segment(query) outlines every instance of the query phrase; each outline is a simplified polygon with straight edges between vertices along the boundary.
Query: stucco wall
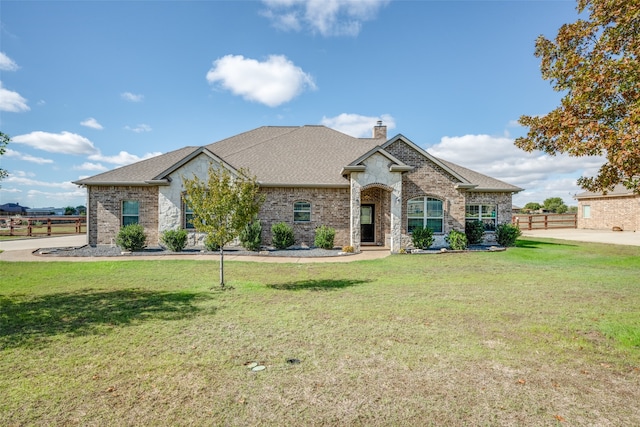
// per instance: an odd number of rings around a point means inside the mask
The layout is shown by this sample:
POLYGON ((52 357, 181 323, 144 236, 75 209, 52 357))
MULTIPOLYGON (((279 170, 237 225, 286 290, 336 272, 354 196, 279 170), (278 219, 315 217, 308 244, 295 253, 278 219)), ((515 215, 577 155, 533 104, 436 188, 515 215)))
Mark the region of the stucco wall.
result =
MULTIPOLYGON (((201 154, 169 175, 172 184, 168 186, 162 186, 159 188, 158 215, 159 232, 161 233, 167 230, 175 230, 183 228, 185 223, 183 216, 182 201, 182 195, 185 189, 183 183, 183 177, 187 179, 193 179, 194 175, 203 180, 207 181, 209 165, 213 165, 215 169, 219 166, 212 158, 205 154, 201 154)), ((193 245, 193 240, 189 242, 193 245)))
POLYGON ((145 228, 148 245, 157 245, 159 237, 158 230, 158 187, 107 186, 91 186, 88 191, 88 244, 93 245, 110 245, 115 244, 115 239, 121 227, 122 202, 126 200, 139 201, 139 223, 145 228))
POLYGON ((619 227, 626 231, 640 231, 640 196, 622 196, 618 197, 607 197, 584 199, 578 201, 578 214, 577 221, 579 229, 597 229, 610 230, 614 227, 619 227), (584 205, 590 206, 590 218, 584 218, 584 205))

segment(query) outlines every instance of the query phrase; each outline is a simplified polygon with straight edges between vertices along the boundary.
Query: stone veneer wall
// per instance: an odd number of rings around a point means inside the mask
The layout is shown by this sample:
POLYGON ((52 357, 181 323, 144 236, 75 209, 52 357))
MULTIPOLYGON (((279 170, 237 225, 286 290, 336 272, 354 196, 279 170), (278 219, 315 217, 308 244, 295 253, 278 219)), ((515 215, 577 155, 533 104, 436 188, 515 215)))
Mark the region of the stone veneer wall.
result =
POLYGON ((610 230, 614 227, 619 227, 626 231, 640 231, 640 196, 631 196, 601 197, 578 200, 578 215, 577 220, 579 229, 597 229, 610 230), (590 206, 590 218, 584 218, 584 205, 590 206))
MULTIPOLYGON (((184 211, 182 205, 182 195, 185 190, 182 178, 193 179, 194 175, 202 180, 206 181, 208 177, 208 170, 210 165, 213 165, 216 169, 219 165, 212 158, 205 154, 201 154, 169 175, 172 184, 168 186, 162 186, 159 188, 158 217, 159 232, 161 233, 167 230, 178 230, 185 227, 184 211)), ((194 246, 202 243, 203 236, 191 229, 191 231, 188 242, 189 246, 194 246)))
POLYGON ((349 244, 349 220, 350 216, 349 207, 350 193, 348 188, 309 188, 289 187, 277 188, 263 187, 260 192, 266 196, 259 214, 262 226, 262 238, 263 244, 270 245, 272 241, 271 226, 279 222, 285 222, 293 226, 296 245, 304 244, 313 247, 315 236, 315 229, 323 225, 330 226, 336 230, 335 245, 341 247, 349 244), (311 203, 311 221, 304 223, 293 223, 293 208, 296 201, 307 201, 311 203))
POLYGON ((121 218, 122 202, 126 200, 139 201, 139 222, 145 229, 148 245, 157 245, 159 240, 158 227, 158 187, 152 186, 145 187, 123 186, 91 186, 88 192, 88 216, 89 220, 88 229, 88 244, 93 245, 108 245, 115 244, 116 237, 121 227, 121 218))

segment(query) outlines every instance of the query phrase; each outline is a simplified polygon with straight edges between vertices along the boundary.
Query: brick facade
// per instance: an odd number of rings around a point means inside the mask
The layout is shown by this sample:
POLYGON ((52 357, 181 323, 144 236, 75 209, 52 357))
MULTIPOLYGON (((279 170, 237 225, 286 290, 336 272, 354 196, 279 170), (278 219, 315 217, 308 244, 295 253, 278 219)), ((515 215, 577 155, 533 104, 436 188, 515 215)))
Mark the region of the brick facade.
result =
POLYGON ((406 210, 407 202, 412 198, 425 196, 435 198, 443 201, 444 216, 443 235, 452 230, 464 231, 465 215, 465 196, 464 192, 455 188, 456 180, 446 171, 423 156, 405 143, 398 141, 386 148, 388 152, 405 163, 414 166, 414 170, 407 173, 403 176, 402 191, 402 204, 403 208, 402 219, 402 233, 407 235, 407 217, 406 210))
POLYGON ((139 201, 139 222, 145 229, 147 237, 147 244, 151 246, 157 246, 159 241, 158 228, 158 187, 152 186, 141 187, 129 186, 91 186, 88 191, 88 244, 93 245, 108 245, 115 244, 115 240, 122 223, 122 201, 139 201))
POLYGON ((270 245, 272 241, 271 226, 279 222, 285 222, 293 226, 296 245, 305 244, 312 247, 315 237, 315 229, 323 225, 331 227, 337 231, 334 242, 336 246, 344 246, 349 244, 350 218, 349 202, 350 198, 349 188, 268 188, 261 188, 261 193, 265 195, 265 201, 260 211, 259 216, 262 226, 262 234, 263 244, 270 245), (311 222, 293 223, 293 208, 296 201, 306 201, 311 203, 311 222))
POLYGON ((619 227, 625 231, 640 231, 640 196, 636 195, 629 195, 627 196, 618 196, 586 198, 578 201, 578 215, 577 220, 579 229, 595 229, 610 230, 615 227, 619 227), (589 206, 589 213, 587 218, 585 218, 585 206, 589 206))

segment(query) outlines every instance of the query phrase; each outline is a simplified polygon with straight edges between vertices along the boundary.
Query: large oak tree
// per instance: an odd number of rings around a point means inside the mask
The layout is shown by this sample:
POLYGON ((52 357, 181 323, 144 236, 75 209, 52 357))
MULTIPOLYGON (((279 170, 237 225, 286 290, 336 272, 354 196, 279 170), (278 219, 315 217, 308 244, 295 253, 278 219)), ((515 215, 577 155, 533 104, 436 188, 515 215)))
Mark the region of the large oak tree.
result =
POLYGON ((622 183, 640 193, 640 0, 578 0, 577 11, 589 17, 562 26, 553 42, 541 35, 536 42, 535 55, 541 59, 542 78, 551 82, 554 90, 564 94, 559 107, 543 116, 522 116, 518 122, 529 129, 527 136, 516 139, 515 144, 526 151, 541 150, 549 154, 566 153, 572 156, 606 155, 606 162, 595 177, 581 177, 577 183, 587 190, 597 192, 610 190, 617 184, 622 183))

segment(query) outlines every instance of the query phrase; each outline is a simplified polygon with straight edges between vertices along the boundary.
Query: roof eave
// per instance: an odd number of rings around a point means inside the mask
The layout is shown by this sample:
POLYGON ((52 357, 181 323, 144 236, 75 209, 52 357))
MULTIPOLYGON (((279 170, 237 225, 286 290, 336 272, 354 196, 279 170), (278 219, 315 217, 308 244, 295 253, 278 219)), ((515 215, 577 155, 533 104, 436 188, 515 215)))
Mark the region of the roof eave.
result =
POLYGON ((126 181, 112 181, 92 182, 88 182, 82 183, 78 181, 72 183, 82 187, 95 186, 151 186, 170 185, 170 181, 166 179, 162 180, 157 180, 135 181, 130 182, 126 181))
POLYGON ((485 188, 479 187, 475 187, 468 190, 474 192, 491 192, 498 193, 496 192, 508 193, 517 193, 525 190, 522 188, 517 187, 513 188, 485 188))
POLYGON ((330 184, 332 183, 318 184, 310 183, 306 184, 284 183, 273 183, 257 181, 259 186, 265 188, 348 188, 351 186, 348 184, 330 184))

